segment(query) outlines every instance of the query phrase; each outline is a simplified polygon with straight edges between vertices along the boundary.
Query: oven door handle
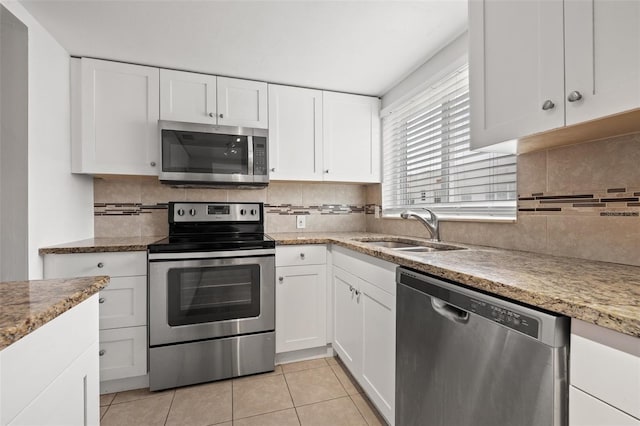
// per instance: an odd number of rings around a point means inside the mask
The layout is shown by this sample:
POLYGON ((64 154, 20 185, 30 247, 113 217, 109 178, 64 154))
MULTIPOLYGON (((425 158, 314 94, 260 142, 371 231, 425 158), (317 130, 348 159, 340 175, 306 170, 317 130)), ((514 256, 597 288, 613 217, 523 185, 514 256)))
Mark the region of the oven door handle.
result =
POLYGON ((178 260, 193 259, 216 258, 250 257, 275 255, 275 249, 254 249, 250 250, 222 251, 196 252, 163 253, 149 253, 147 258, 151 261, 163 261, 178 260))

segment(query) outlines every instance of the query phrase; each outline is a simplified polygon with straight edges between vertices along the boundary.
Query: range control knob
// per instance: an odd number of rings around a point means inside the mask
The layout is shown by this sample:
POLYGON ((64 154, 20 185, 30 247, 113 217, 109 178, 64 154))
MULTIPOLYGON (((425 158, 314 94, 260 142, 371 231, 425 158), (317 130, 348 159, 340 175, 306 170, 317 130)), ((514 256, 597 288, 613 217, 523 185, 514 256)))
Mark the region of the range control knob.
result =
POLYGON ((246 209, 241 209, 240 211, 240 215, 242 215, 242 216, 246 215, 246 209))
POLYGON ((252 214, 250 215, 257 215, 257 211, 256 209, 252 209, 250 213, 252 214))
POLYGON ((196 214, 196 210, 192 208, 192 209, 189 210, 189 214, 192 216, 195 216, 196 214))
POLYGON ((177 212, 178 216, 183 216, 185 213, 184 209, 178 209, 177 212))

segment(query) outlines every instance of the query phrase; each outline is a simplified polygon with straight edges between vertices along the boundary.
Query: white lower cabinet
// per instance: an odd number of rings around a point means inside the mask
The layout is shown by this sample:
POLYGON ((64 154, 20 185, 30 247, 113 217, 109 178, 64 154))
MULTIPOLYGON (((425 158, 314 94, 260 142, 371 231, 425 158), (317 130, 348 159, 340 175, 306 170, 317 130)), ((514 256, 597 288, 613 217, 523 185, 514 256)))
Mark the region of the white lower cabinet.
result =
POLYGON ((47 254, 44 259, 44 278, 56 278, 101 275, 109 275, 111 279, 109 285, 99 293, 99 342, 100 382, 104 392, 122 391, 140 387, 146 383, 147 367, 147 260, 146 251, 130 252, 85 253, 65 254, 47 254), (122 382, 110 382, 114 380, 122 380, 122 382))
POLYGON ((327 342, 326 323, 326 296, 327 292, 326 277, 326 246, 288 246, 276 248, 276 353, 281 353, 325 346, 327 342))
POLYGON ((610 425, 622 426, 627 425, 640 426, 640 338, 620 333, 572 318, 571 333, 569 419, 570 426, 610 425))
POLYGON ((99 425, 98 319, 98 296, 94 295, 29 334, 0 352, 0 425, 99 425))
POLYGON ((368 256, 335 246, 332 250, 332 272, 334 320, 334 336, 333 347, 343 362, 365 391, 378 410, 392 426, 395 420, 395 325, 396 317, 395 274, 396 265, 368 256))

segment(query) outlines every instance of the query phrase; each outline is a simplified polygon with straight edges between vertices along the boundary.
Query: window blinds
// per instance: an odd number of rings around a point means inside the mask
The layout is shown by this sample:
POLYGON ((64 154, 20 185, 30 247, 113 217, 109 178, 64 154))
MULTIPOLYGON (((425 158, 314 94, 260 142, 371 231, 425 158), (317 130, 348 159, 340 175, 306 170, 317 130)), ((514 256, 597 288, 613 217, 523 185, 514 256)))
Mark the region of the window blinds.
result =
POLYGON ((470 136, 468 66, 466 65, 402 104, 382 119, 383 137, 383 215, 393 216, 408 208, 428 207, 442 217, 479 218, 516 218, 516 156, 512 155, 469 151, 470 136))

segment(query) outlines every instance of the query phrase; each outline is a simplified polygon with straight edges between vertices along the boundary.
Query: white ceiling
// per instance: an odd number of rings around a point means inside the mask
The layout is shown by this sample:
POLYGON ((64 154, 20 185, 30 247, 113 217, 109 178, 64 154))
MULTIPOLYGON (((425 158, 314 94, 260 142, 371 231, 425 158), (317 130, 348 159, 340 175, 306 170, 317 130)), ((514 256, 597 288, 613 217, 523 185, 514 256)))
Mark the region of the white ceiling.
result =
POLYGON ((286 84, 347 92, 381 96, 445 45, 463 32, 467 25, 467 0, 377 1, 191 1, 183 0, 161 1, 67 0, 20 0, 24 6, 72 55, 93 57, 286 84))

